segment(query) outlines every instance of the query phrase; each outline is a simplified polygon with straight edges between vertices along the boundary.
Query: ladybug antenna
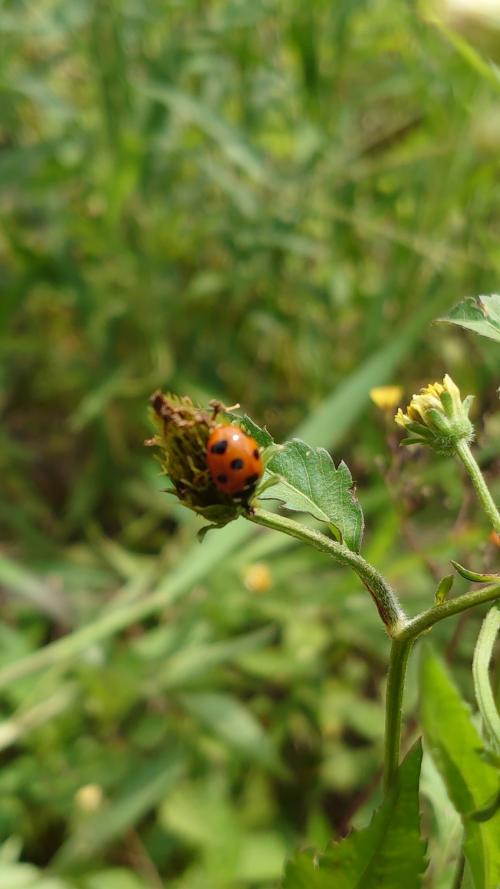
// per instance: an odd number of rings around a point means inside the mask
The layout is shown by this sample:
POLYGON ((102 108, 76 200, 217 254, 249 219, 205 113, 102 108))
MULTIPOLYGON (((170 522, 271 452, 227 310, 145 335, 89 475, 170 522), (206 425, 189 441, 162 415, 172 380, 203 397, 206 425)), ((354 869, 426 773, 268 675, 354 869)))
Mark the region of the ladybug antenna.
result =
POLYGON ((229 407, 225 406, 222 402, 216 399, 212 399, 209 403, 213 410, 212 420, 215 420, 217 414, 231 412, 235 410, 240 408, 240 404, 237 403, 229 407))

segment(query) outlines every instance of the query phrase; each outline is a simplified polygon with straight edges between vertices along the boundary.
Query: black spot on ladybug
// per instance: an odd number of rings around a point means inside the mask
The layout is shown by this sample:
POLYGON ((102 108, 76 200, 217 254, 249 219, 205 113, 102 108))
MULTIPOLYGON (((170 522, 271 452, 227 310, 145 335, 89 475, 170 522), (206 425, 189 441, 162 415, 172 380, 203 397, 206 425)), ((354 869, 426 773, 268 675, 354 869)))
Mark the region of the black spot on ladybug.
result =
POLYGON ((221 484, 225 484, 228 482, 228 478, 226 474, 219 474, 217 477, 217 481, 221 484))
POLYGON ((228 445, 227 440, 222 440, 211 446, 211 452, 220 455, 224 454, 227 449, 228 445))
POLYGON ((245 486, 250 486, 256 483, 259 477, 260 476, 256 473, 249 476, 245 479, 245 486))
POLYGON ((236 458, 231 461, 230 466, 233 470, 239 470, 243 469, 244 465, 244 461, 240 458, 236 458))
POLYGON ((255 459, 259 459, 260 455, 258 449, 254 449, 253 452, 253 456, 255 459))

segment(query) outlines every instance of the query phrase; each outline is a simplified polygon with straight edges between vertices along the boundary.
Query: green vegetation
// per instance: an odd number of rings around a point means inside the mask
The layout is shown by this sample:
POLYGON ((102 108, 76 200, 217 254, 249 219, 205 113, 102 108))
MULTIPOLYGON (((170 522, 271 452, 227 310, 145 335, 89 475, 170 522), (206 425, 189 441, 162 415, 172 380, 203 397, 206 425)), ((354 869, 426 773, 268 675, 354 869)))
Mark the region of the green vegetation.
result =
MULTIPOLYGON (((287 858, 286 889, 312 889, 310 847, 321 850, 356 827, 361 832, 321 857, 316 886, 326 889, 329 867, 350 866, 344 886, 357 885, 356 857, 362 847, 372 862, 366 885, 392 887, 394 856, 386 834, 406 822, 400 853, 416 882, 424 866, 414 794, 421 752, 413 743, 424 729, 421 789, 422 833, 428 844, 424 889, 458 888, 462 819, 466 835, 464 889, 491 889, 498 873, 497 669, 488 674, 497 619, 489 617, 471 667, 484 606, 436 623, 430 637, 436 652, 410 658, 403 730, 405 764, 380 809, 384 732, 384 700, 390 643, 367 591, 354 573, 298 540, 261 529, 241 518, 197 542, 204 522, 164 492, 165 480, 142 441, 154 433, 146 402, 155 388, 186 394, 205 405, 212 398, 237 403, 278 441, 294 436, 331 452, 335 484, 316 505, 334 532, 360 546, 362 521, 355 505, 345 514, 331 503, 353 476, 366 521, 361 554, 394 586, 409 617, 433 607, 435 587, 443 616, 455 613, 448 582, 451 558, 473 570, 455 579, 453 597, 498 569, 498 546, 470 482, 454 460, 403 447, 390 411, 378 410, 368 397, 371 387, 392 382, 410 394, 448 371, 464 392, 474 393, 475 453, 495 502, 499 503, 498 319, 451 309, 466 296, 500 289, 499 199, 500 85, 495 71, 462 37, 451 42, 410 5, 401 2, 237 0, 40 0, 35 4, 4 1, 0 6, 0 205, 2 213, 0 326, 1 614, 0 631, 0 887, 15 889, 275 889, 287 858), (492 744, 483 742, 463 700, 484 716, 492 744)), ((288 487, 287 500, 305 498, 298 479, 288 487)))

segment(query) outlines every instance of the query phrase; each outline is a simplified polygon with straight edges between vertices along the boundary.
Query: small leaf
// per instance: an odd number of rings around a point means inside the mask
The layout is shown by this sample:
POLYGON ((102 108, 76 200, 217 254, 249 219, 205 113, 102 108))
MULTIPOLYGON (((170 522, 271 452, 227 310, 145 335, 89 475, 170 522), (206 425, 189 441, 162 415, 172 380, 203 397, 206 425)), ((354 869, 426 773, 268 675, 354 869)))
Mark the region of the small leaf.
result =
POLYGON ((425 868, 424 844, 420 836, 418 791, 422 751, 418 743, 408 755, 401 767, 394 787, 367 827, 358 833, 353 833, 320 856, 302 852, 287 864, 282 889, 370 889, 418 889, 421 885, 420 876, 425 868))
POLYGON ((440 605, 444 603, 452 587, 454 580, 454 575, 449 575, 442 578, 435 592, 435 604, 440 605))
POLYGON ((437 319, 438 322, 452 323, 473 331, 481 335, 494 340, 500 343, 500 295, 494 294, 486 296, 468 297, 452 309, 446 316, 437 319))
POLYGON ((452 565, 459 574, 466 579, 472 582, 480 583, 487 582, 496 582, 500 581, 500 575, 496 574, 482 574, 474 572, 466 568, 454 560, 450 560, 452 565))
POLYGON ((451 800, 462 818, 466 836, 464 848, 476 889, 495 889, 500 883, 500 811, 488 821, 480 822, 474 820, 474 812, 490 805, 498 791, 498 771, 481 756, 482 744, 481 739, 472 721, 469 709, 452 683, 444 666, 430 647, 426 647, 421 661, 420 682, 420 707, 424 736, 434 761, 444 780, 451 800))
POLYGON ((489 667, 496 638, 500 628, 500 609, 495 605, 490 610, 483 621, 474 652, 473 665, 473 675, 476 698, 488 739, 495 751, 500 753, 500 720, 489 678, 489 667))
POLYGON ((225 743, 242 754, 245 758, 258 762, 276 773, 283 772, 275 747, 252 712, 237 699, 229 694, 205 692, 190 692, 182 695, 180 699, 185 709, 225 743))
POLYGON ((282 500, 284 508, 309 513, 317 519, 327 524, 336 536, 352 550, 359 552, 363 531, 363 515, 361 507, 352 490, 353 484, 351 474, 346 464, 342 461, 337 468, 328 452, 322 448, 312 448, 297 438, 285 444, 282 450, 269 461, 268 470, 281 478, 269 495, 271 499, 282 500))
POLYGON ((245 431, 255 439, 260 447, 266 448, 274 444, 274 440, 266 428, 259 427, 247 414, 242 417, 235 413, 230 411, 224 411, 225 415, 242 427, 245 431))
POLYGON ((500 809, 500 787, 496 797, 483 808, 474 812, 471 817, 477 822, 489 821, 500 809))

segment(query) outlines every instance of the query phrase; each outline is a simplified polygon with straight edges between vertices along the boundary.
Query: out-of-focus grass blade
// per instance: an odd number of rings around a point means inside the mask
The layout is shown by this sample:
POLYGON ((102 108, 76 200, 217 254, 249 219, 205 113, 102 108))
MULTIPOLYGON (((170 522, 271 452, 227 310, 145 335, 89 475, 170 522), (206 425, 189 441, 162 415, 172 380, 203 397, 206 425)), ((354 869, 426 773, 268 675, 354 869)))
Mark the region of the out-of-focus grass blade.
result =
POLYGON ((157 677, 161 686, 169 689, 176 688, 205 675, 214 667, 239 658, 262 647, 268 643, 274 634, 274 629, 270 627, 227 640, 210 644, 197 644, 183 648, 168 658, 157 677))
POLYGON ((389 342, 367 359, 342 383, 333 392, 295 431, 295 435, 313 446, 323 446, 330 449, 338 443, 362 413, 369 401, 369 392, 372 387, 386 383, 394 375, 404 358, 411 350, 422 329, 435 315, 436 305, 433 309, 428 306, 415 315, 399 333, 393 335, 389 342))
POLYGON ((172 112, 189 124, 197 126, 215 141, 228 159, 254 180, 260 183, 272 180, 265 168, 263 159, 256 150, 243 138, 239 132, 205 105, 186 93, 177 89, 160 84, 151 84, 146 90, 148 96, 168 106, 172 112))
POLYGON ((11 594, 19 597, 28 601, 37 609, 66 624, 70 621, 70 610, 67 600, 47 583, 41 580, 14 561, 4 556, 0 556, 0 584, 11 594))
POLYGON ((283 773, 283 769, 279 762, 278 756, 269 738, 251 711, 237 699, 227 694, 208 692, 184 693, 180 699, 188 712, 223 742, 244 755, 246 760, 252 760, 274 771, 283 773))
POLYGON ((27 710, 16 713, 6 721, 0 723, 0 750, 6 749, 17 742, 34 729, 42 725, 63 712, 74 702, 78 688, 74 685, 67 684, 61 686, 54 694, 27 710))
POLYGON ((101 849, 133 825, 147 812, 160 802, 175 785, 183 773, 183 761, 179 753, 169 753, 139 769, 130 781, 130 786, 120 797, 104 805, 98 813, 88 818, 62 846, 55 861, 55 869, 63 869, 78 861, 91 858, 101 849))

